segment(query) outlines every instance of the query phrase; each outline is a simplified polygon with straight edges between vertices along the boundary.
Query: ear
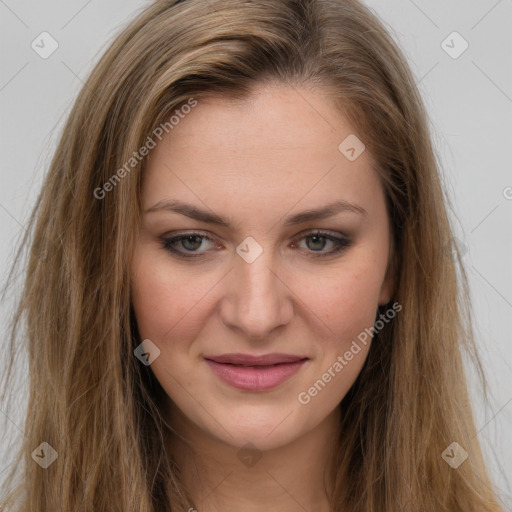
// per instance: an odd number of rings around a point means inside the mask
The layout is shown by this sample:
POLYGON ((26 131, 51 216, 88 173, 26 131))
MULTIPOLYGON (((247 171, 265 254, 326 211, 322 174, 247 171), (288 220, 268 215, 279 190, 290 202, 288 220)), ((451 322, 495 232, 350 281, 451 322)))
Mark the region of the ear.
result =
POLYGON ((393 246, 391 246, 390 251, 389 259, 385 277, 382 284, 378 301, 379 307, 389 303, 395 293, 396 277, 396 257, 395 252, 393 246))
POLYGON ((378 302, 379 306, 382 306, 389 303, 392 299, 394 292, 394 278, 391 267, 389 268, 386 275, 381 288, 378 302))

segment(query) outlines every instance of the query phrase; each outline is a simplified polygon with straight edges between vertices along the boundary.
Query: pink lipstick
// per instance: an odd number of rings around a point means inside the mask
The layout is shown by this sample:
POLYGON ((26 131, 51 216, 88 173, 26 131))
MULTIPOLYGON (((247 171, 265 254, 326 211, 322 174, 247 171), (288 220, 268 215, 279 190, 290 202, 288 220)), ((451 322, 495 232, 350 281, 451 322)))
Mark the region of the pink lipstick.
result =
POLYGON ((299 371, 308 358, 301 356, 274 353, 260 356, 256 356, 245 354, 225 354, 217 356, 205 356, 205 360, 216 375, 225 382, 236 388, 251 391, 261 391, 270 389, 280 384, 299 371))

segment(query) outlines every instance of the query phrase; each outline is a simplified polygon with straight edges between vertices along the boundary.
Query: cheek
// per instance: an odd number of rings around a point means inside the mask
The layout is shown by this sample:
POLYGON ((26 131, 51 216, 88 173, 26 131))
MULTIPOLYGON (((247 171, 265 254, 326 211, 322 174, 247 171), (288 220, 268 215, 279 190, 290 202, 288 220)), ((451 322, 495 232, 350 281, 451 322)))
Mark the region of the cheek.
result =
POLYGON ((141 251, 134 259, 132 285, 132 300, 139 331, 141 337, 164 342, 168 337, 185 328, 197 325, 197 315, 201 313, 201 300, 207 291, 214 286, 215 280, 207 275, 200 279, 191 279, 184 273, 175 268, 171 269, 166 255, 155 255, 148 251, 141 251))
POLYGON ((373 326, 376 318, 379 299, 385 276, 387 261, 386 246, 383 253, 368 247, 366 251, 353 254, 353 257, 339 273, 339 277, 334 280, 330 287, 326 287, 328 294, 325 300, 325 310, 333 331, 341 334, 344 339, 356 337, 367 328, 373 326))
POLYGON ((307 291, 298 293, 306 307, 321 321, 320 325, 329 339, 337 342, 348 343, 366 328, 373 326, 376 317, 381 280, 380 271, 372 270, 363 265, 355 265, 347 261, 346 266, 341 266, 327 275, 302 275, 295 280, 294 289, 307 291))

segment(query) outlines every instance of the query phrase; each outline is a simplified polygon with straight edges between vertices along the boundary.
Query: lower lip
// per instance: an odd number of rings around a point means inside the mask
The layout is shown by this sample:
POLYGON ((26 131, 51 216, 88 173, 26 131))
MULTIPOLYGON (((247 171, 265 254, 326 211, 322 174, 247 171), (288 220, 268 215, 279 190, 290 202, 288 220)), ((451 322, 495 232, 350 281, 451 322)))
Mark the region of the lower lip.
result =
POLYGON ((273 388, 285 381, 297 372, 306 361, 306 358, 298 361, 290 363, 286 363, 264 367, 247 367, 215 362, 211 360, 206 360, 209 366, 220 379, 236 388, 251 391, 261 391, 273 388))

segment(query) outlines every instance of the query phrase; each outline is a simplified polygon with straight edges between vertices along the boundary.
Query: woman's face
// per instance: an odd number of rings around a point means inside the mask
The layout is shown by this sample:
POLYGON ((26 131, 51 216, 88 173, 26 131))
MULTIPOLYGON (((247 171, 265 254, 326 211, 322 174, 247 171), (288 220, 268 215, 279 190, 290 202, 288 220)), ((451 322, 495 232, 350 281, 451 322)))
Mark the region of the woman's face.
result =
POLYGON ((309 90, 274 85, 260 87, 245 101, 216 98, 201 99, 151 151, 142 189, 143 220, 132 266, 132 298, 139 330, 145 351, 156 357, 150 367, 169 398, 169 411, 195 430, 239 448, 249 442, 260 449, 273 449, 304 436, 331 416, 355 380, 364 363, 370 343, 361 343, 361 334, 374 325, 378 305, 391 301, 392 281, 386 274, 390 244, 390 230, 383 191, 369 153, 353 135, 354 131, 323 97, 309 90))

